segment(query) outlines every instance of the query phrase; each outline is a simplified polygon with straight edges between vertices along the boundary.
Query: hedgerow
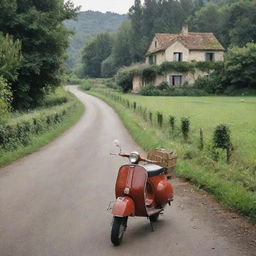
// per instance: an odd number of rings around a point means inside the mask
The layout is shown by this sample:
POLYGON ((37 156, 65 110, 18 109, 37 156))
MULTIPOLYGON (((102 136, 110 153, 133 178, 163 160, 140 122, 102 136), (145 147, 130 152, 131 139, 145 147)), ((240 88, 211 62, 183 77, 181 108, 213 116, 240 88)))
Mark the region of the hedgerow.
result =
POLYGON ((77 101, 71 100, 66 103, 59 106, 55 106, 51 108, 39 110, 33 112, 28 114, 20 115, 22 116, 10 120, 0 125, 0 153, 6 151, 11 151, 15 150, 18 146, 22 145, 24 146, 28 145, 31 140, 32 136, 41 134, 51 129, 53 129, 63 121, 77 106, 77 101))

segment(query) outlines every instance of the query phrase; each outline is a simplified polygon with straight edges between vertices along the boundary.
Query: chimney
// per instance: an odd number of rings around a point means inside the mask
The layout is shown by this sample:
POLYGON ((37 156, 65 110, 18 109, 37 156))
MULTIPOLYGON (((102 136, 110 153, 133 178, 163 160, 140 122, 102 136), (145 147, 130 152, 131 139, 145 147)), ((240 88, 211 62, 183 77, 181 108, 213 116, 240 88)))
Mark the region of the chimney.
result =
POLYGON ((188 35, 188 24, 184 24, 186 25, 183 25, 181 34, 184 35, 188 35))

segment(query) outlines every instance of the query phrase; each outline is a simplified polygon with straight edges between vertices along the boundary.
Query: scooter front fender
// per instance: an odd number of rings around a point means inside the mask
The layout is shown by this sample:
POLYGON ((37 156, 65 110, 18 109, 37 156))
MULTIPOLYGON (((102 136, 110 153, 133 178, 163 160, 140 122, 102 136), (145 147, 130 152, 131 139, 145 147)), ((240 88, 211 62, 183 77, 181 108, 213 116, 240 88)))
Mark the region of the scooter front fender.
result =
POLYGON ((128 197, 118 197, 115 202, 112 209, 112 214, 115 216, 120 217, 135 216, 135 204, 132 198, 128 197))

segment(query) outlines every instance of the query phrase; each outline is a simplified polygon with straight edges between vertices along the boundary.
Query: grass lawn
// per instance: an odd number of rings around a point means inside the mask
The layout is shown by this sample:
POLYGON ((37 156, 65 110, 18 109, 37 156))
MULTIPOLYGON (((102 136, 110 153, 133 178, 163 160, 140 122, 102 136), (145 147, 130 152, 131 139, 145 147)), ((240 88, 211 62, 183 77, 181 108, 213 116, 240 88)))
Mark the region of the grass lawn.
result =
POLYGON ((191 121, 191 136, 194 141, 199 137, 199 129, 203 127, 205 139, 209 141, 212 139, 214 128, 219 124, 227 124, 231 131, 232 138, 231 138, 235 148, 234 155, 236 161, 242 161, 243 165, 252 166, 256 168, 256 97, 186 97, 153 97, 145 96, 123 95, 123 97, 144 107, 153 112, 157 112, 158 111, 164 114, 166 126, 168 126, 168 116, 172 115, 176 117, 176 124, 179 129, 180 123, 180 119, 183 117, 189 117, 191 121))

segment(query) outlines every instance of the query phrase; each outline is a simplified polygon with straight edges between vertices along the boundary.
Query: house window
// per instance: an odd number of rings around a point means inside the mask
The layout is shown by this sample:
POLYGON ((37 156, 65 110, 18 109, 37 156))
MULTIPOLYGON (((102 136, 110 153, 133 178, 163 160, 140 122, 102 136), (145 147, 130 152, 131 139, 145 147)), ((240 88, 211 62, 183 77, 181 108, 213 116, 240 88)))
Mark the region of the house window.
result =
POLYGON ((155 48, 157 48, 157 41, 155 41, 155 48))
POLYGON ((180 75, 173 75, 175 76, 170 76, 170 84, 173 86, 182 86, 183 82, 183 77, 180 75))
POLYGON ((152 65, 153 63, 153 56, 151 54, 149 57, 149 64, 152 65))
POLYGON ((182 60, 182 52, 174 52, 174 56, 173 54, 174 60, 176 62, 181 62, 182 60))
POLYGON ((150 65, 155 64, 156 64, 157 56, 155 55, 150 55, 149 58, 149 63, 150 65))
POLYGON ((208 61, 214 61, 214 53, 206 53, 205 56, 205 60, 208 61))
POLYGON ((157 56, 155 54, 154 57, 154 62, 152 63, 156 64, 157 60, 157 56))

